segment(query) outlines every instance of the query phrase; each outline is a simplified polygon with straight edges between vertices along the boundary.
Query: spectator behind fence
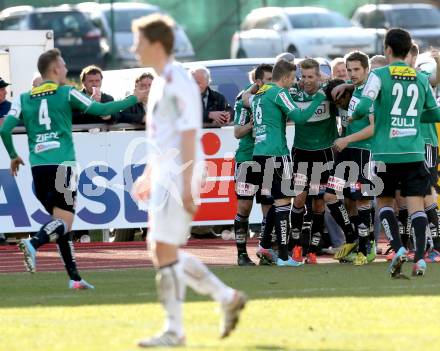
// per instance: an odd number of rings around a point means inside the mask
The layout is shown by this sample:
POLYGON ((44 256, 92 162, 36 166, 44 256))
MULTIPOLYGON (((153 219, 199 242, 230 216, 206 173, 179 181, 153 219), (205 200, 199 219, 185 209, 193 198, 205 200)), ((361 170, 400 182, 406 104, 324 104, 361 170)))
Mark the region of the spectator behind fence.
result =
MULTIPOLYGON (((116 118, 118 123, 124 123, 145 124, 145 118, 147 109, 148 99, 148 94, 145 99, 137 103, 137 104, 118 113, 116 118)), ((135 89, 145 90, 149 93, 150 89, 154 76, 150 73, 142 73, 135 81, 135 89)))
MULTIPOLYGON (((114 98, 110 95, 101 92, 102 78, 103 80, 102 70, 97 66, 92 65, 84 68, 80 74, 80 78, 83 88, 81 92, 91 98, 92 100, 103 103, 114 101, 114 98)), ((116 118, 112 117, 116 115, 102 116, 94 116, 90 114, 84 113, 74 109, 73 114, 73 124, 79 124, 102 123, 103 120, 108 123, 112 122, 116 118)))
MULTIPOLYGON (((0 80, 0 128, 2 124, 4 119, 10 109, 11 105, 11 101, 10 103, 6 98, 7 90, 6 92, 6 87, 10 85, 10 84, 5 82, 1 77, 0 80)), ((0 245, 6 245, 7 243, 4 233, 0 233, 0 245)))
POLYGON ((230 115, 231 117, 230 108, 225 97, 220 93, 214 90, 209 87, 210 81, 210 71, 205 66, 199 66, 191 69, 190 71, 199 87, 201 95, 203 110, 203 124, 211 124, 216 127, 220 127, 226 125, 230 122, 230 115))
POLYGON ((10 84, 6 82, 1 78, 0 79, 0 125, 2 124, 3 120, 3 119, 7 114, 10 109, 11 106, 11 102, 6 99, 7 91, 6 92, 6 87, 10 85, 10 84))
POLYGON ((349 79, 347 70, 344 58, 340 57, 339 58, 335 58, 331 63, 331 73, 332 79, 338 78, 343 80, 346 81, 349 79))

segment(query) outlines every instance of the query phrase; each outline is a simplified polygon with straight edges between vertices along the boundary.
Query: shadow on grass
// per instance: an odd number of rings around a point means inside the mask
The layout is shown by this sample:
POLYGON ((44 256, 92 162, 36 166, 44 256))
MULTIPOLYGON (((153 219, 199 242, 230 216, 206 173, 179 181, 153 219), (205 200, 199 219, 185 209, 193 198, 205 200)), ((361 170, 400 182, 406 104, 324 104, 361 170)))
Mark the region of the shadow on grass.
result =
MULTIPOLYGON (((393 280, 388 277, 386 264, 379 263, 358 267, 350 265, 326 264, 294 268, 262 267, 233 267, 213 268, 214 272, 229 285, 246 292, 251 300, 259 300, 291 298, 329 298, 412 296, 440 296, 440 265, 433 264, 429 265, 427 275, 423 277, 406 280, 393 280)), ((128 269, 109 271, 88 271, 83 273, 83 278, 96 286, 96 291, 70 291, 67 287, 68 280, 64 272, 28 274, 24 273, 0 275, 0 308, 39 306, 73 306, 84 305, 157 303, 157 299, 154 279, 155 273, 153 269, 128 269)), ((186 301, 192 302, 209 300, 207 297, 197 295, 188 289, 186 301)), ((403 267, 406 274, 410 275, 411 263, 403 267)))

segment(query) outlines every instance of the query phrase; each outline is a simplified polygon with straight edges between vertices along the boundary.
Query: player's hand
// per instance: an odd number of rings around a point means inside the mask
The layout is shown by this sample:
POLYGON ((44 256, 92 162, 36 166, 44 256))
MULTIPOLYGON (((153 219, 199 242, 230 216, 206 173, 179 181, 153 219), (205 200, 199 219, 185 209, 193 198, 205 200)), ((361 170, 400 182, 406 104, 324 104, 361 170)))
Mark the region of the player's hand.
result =
POLYGON ((185 187, 185 189, 182 196, 182 200, 185 211, 192 216, 195 214, 198 208, 198 207, 195 203, 194 199, 192 195, 190 187, 185 187))
POLYGON ((101 92, 99 87, 92 87, 92 93, 91 98, 95 101, 100 102, 101 100, 101 92))
POLYGON ((132 192, 132 198, 138 201, 145 201, 149 199, 151 194, 151 186, 150 177, 144 174, 138 178, 133 185, 132 192))
POLYGON ((16 177, 19 170, 20 165, 25 165, 25 164, 21 158, 22 157, 17 156, 17 157, 11 160, 10 168, 11 170, 11 174, 16 177))
POLYGON ((440 52, 439 50, 432 47, 431 46, 430 53, 431 57, 436 61, 440 60, 440 52))
POLYGON ((148 99, 148 95, 149 91, 147 90, 141 90, 136 88, 134 91, 134 96, 136 96, 138 102, 142 102, 147 100, 145 99, 148 99))
POLYGON ((346 88, 345 84, 341 84, 332 89, 331 94, 334 101, 338 100, 344 93, 346 88))
POLYGON ((335 140, 334 145, 337 151, 341 152, 343 150, 348 146, 348 143, 346 139, 344 138, 339 138, 335 140))
POLYGON ((226 111, 211 111, 210 113, 209 111, 208 118, 210 119, 215 123, 216 123, 219 125, 224 125, 229 119, 229 113, 226 117, 225 112, 226 111))

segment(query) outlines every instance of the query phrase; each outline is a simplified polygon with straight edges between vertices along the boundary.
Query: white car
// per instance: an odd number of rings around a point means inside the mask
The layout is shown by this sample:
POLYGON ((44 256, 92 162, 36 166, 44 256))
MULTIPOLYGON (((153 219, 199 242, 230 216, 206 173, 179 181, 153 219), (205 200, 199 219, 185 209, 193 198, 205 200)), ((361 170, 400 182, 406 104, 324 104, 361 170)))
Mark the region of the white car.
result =
POLYGON ((376 54, 376 35, 374 30, 368 30, 355 26, 346 18, 339 13, 322 8, 316 7, 267 7, 256 9, 250 12, 243 21, 240 31, 233 35, 231 46, 231 58, 256 57, 272 57, 282 52, 288 51, 299 57, 326 57, 330 58, 341 57, 353 50, 360 50, 369 55, 376 54))
MULTIPOLYGON (((143 3, 125 2, 114 2, 112 6, 108 3, 100 4, 96 3, 87 2, 78 4, 76 8, 90 16, 94 24, 103 32, 107 39, 110 48, 110 52, 114 53, 113 61, 113 66, 124 68, 138 67, 137 61, 131 49, 133 42, 133 37, 131 27, 133 20, 153 13, 162 13, 162 10, 157 6, 143 3), (111 50, 112 36, 112 8, 113 6, 113 21, 115 30, 113 35, 114 45, 114 51, 111 50)), ((191 43, 181 26, 176 25, 175 32, 175 41, 174 50, 176 58, 181 61, 186 61, 194 58, 194 51, 191 43)))

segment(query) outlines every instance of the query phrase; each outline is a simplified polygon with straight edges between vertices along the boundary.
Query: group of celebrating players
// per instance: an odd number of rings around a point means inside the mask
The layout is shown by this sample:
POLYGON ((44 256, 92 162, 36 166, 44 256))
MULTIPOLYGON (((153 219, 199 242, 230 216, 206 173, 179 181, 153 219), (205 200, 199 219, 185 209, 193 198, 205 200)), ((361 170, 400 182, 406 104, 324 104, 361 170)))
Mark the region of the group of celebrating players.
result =
POLYGON ((293 55, 283 54, 278 56, 274 65, 260 64, 253 72, 253 83, 238 95, 235 106, 234 134, 240 141, 235 157, 236 165, 235 179, 238 207, 234 225, 239 265, 255 265, 246 252, 246 244, 249 228, 249 219, 254 197, 262 207, 263 217, 260 241, 257 252, 261 264, 296 267, 304 263, 317 264, 317 252, 328 239, 324 234, 324 215, 326 207, 345 236, 345 243, 335 252, 335 259, 357 265, 368 264, 376 259, 376 240, 374 232, 375 210, 391 247, 389 274, 394 278, 405 276, 401 272, 402 264, 413 256, 412 275, 421 277, 426 271, 426 262, 438 262, 440 257, 439 224, 436 192, 438 143, 435 122, 440 121, 440 113, 432 86, 437 84, 436 77, 415 67, 418 48, 407 31, 400 29, 389 29, 384 40, 384 56, 375 56, 370 60, 367 55, 359 51, 350 52, 344 57, 349 80, 334 78, 328 81, 320 72, 320 64, 310 57, 300 62, 301 80, 296 82, 296 68, 293 55), (286 125, 288 121, 295 122, 295 131, 292 149, 288 149, 286 137, 286 125))

